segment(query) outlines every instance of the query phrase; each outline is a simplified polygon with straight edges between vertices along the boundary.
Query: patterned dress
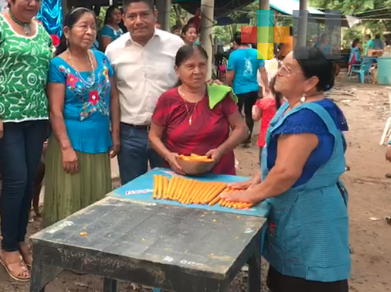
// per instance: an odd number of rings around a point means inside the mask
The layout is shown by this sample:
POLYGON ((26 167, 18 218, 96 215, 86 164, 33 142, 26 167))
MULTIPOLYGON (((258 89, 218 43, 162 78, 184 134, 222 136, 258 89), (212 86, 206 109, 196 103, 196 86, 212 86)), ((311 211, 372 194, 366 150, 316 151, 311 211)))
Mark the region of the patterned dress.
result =
MULTIPOLYGON (((218 148, 223 143, 227 140, 230 132, 230 126, 228 120, 229 116, 238 110, 236 105, 229 94, 216 106, 211 110, 209 106, 209 99, 207 95, 197 104, 186 102, 180 95, 176 87, 162 94, 157 103, 152 119, 153 122, 160 126, 165 127, 164 139, 166 147, 172 152, 187 155, 193 154, 204 155, 210 150, 218 148), (187 108, 191 114, 193 112, 191 126, 189 123, 189 116, 187 108)), ((211 171, 213 173, 235 175, 235 163, 233 150, 224 155, 211 171)))
POLYGON ((52 42, 49 35, 41 24, 37 24, 37 30, 35 36, 27 37, 16 34, 4 16, 0 13, 0 116, 3 122, 19 122, 35 120, 43 120, 48 119, 48 105, 46 91, 47 76, 49 68, 49 64, 52 57, 52 42))
POLYGON ((63 84, 65 88, 63 117, 69 139, 77 155, 79 169, 77 173, 73 174, 66 173, 63 168, 62 153, 56 137, 50 137, 46 158, 45 197, 43 215, 43 226, 48 226, 92 204, 101 199, 112 190, 109 150, 112 145, 110 130, 110 94, 111 86, 110 81, 113 71, 106 56, 101 51, 92 51, 98 64, 95 73, 95 83, 90 87, 85 84, 91 82, 92 72, 80 72, 80 76, 62 57, 56 57, 51 61, 49 73, 49 83, 63 84))

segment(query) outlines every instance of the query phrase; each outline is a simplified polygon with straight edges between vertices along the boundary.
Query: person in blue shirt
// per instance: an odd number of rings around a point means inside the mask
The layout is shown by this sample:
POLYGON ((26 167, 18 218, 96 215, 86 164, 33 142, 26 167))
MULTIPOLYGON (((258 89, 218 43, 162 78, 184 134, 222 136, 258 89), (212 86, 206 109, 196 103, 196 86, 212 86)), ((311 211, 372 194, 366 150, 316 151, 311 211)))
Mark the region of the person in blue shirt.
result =
POLYGON ((64 37, 67 41, 57 48, 57 56, 51 61, 49 69, 47 90, 50 108, 50 117, 53 133, 49 140, 46 157, 46 170, 45 199, 43 213, 43 223, 46 227, 101 199, 112 190, 110 163, 110 156, 115 157, 119 150, 119 100, 116 88, 111 86, 113 82, 113 70, 106 56, 100 51, 93 51, 89 49, 96 36, 96 22, 94 13, 90 10, 85 8, 75 8, 64 18, 64 37))
POLYGON ((123 34, 123 32, 119 25, 121 22, 122 16, 122 12, 118 7, 114 6, 110 6, 107 10, 103 28, 99 31, 100 47, 101 51, 105 52, 106 49, 109 44, 114 41, 118 38, 123 34))
POLYGON ((227 75, 227 84, 232 87, 234 92, 239 98, 238 107, 241 114, 244 107, 244 113, 247 126, 249 130, 249 135, 244 144, 247 145, 251 142, 251 137, 254 125, 254 122, 252 118, 252 108, 258 98, 259 90, 259 86, 257 78, 257 72, 260 71, 262 81, 265 86, 265 93, 269 92, 268 80, 266 71, 264 67, 264 59, 259 58, 257 50, 252 48, 249 44, 242 43, 241 37, 241 33, 236 33, 234 40, 234 50, 230 55, 228 60, 227 75))
POLYGON ((270 265, 267 282, 270 292, 306 291, 311 292, 349 292, 348 280, 351 272, 351 262, 349 244, 349 221, 347 204, 348 194, 339 177, 345 172, 345 153, 347 145, 343 133, 349 129, 342 110, 331 100, 327 98, 327 91, 333 88, 335 77, 335 64, 317 48, 296 47, 293 52, 288 54, 277 74, 275 89, 285 97, 286 101, 280 108, 270 123, 266 137, 266 143, 262 155, 261 177, 260 171, 249 181, 231 185, 231 188, 244 189, 239 192, 222 194, 221 197, 233 202, 245 202, 256 204, 262 201, 269 207, 268 222, 264 229, 263 255, 270 265))
POLYGON ((322 51, 325 54, 332 54, 332 48, 333 50, 331 43, 330 45, 329 35, 327 34, 323 34, 321 37, 320 41, 315 44, 315 47, 322 51))
POLYGON ((380 34, 376 34, 375 37, 375 39, 373 41, 374 49, 377 50, 383 50, 384 48, 384 43, 380 38, 380 34))
POLYGON ((368 56, 369 49, 370 50, 374 50, 375 46, 374 48, 374 43, 372 39, 371 40, 371 36, 372 35, 368 34, 365 36, 366 42, 364 49, 364 56, 368 56))

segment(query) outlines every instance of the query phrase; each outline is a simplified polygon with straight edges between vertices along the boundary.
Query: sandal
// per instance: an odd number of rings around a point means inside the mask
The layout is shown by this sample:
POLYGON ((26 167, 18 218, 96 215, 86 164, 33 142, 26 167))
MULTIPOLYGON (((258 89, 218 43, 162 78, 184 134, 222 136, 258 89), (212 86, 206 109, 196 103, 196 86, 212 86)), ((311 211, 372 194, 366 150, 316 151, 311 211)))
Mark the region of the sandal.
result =
POLYGON ((26 243, 20 243, 19 246, 19 251, 21 255, 23 261, 28 268, 31 268, 32 266, 32 256, 30 246, 26 243))
POLYGON ((3 253, 1 252, 0 258, 0 262, 3 266, 11 278, 17 281, 22 282, 26 282, 30 281, 30 274, 28 269, 24 263, 23 261, 19 261, 19 260, 9 263, 5 261, 3 257, 3 253))

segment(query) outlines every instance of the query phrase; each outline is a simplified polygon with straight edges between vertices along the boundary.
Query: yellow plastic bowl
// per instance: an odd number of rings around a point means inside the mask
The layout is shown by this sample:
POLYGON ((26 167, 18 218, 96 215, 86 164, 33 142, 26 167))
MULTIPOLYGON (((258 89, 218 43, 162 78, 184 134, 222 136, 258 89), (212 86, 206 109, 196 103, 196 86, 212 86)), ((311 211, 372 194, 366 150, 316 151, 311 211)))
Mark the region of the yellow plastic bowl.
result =
POLYGON ((188 161, 184 160, 179 157, 177 160, 178 163, 181 167, 184 172, 189 175, 199 175, 207 173, 212 169, 215 164, 214 160, 210 162, 194 161, 188 161))

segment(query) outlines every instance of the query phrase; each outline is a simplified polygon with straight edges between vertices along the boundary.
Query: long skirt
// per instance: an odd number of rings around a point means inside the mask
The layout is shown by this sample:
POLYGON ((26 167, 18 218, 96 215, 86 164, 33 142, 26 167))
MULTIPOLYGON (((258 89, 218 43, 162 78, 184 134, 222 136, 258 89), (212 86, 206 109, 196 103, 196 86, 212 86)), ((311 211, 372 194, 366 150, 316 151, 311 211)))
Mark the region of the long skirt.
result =
POLYGON ((333 282, 323 282, 311 281, 300 278, 298 278, 282 275, 271 266, 269 268, 267 280, 267 285, 271 292, 349 292, 348 280, 345 280, 333 282))
POLYGON ((61 150, 58 141, 53 137, 49 140, 46 158, 46 166, 45 189, 43 215, 43 227, 47 227, 90 205, 105 197, 105 195, 112 191, 112 187, 110 161, 109 153, 95 154, 76 152, 78 159, 79 167, 79 171, 72 175, 65 172, 63 168, 61 150))

